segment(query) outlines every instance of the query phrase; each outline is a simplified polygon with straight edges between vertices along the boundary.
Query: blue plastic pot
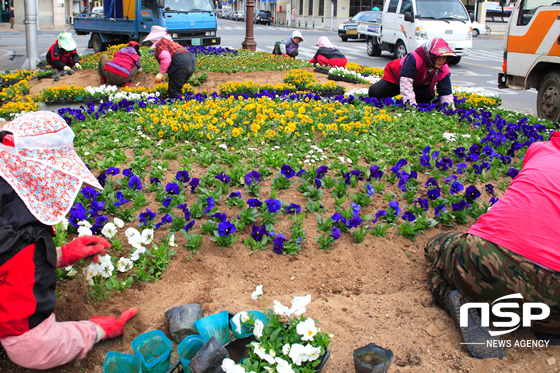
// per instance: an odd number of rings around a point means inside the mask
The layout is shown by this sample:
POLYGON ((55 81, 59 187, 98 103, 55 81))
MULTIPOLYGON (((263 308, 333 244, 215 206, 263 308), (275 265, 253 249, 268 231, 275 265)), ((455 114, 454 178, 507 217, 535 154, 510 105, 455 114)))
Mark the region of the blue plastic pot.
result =
POLYGON ((126 354, 111 351, 106 354, 106 356, 103 367, 103 373, 142 373, 141 364, 140 358, 136 355, 126 354))
POLYGON ((229 317, 227 310, 219 313, 208 316, 193 322, 199 332, 200 336, 208 340, 213 336, 223 345, 230 341, 229 317))
POLYGON ((144 373, 166 373, 170 366, 170 358, 172 347, 172 343, 161 330, 153 330, 136 337, 131 344, 134 351, 141 361, 141 366, 144 373))
POLYGON ((207 342, 206 339, 198 335, 191 335, 186 337, 185 337, 178 347, 177 350, 183 369, 184 373, 191 373, 188 365, 190 361, 200 350, 207 342))
MULTIPOLYGON (((238 333, 236 329, 236 325, 233 323, 233 317, 230 321, 231 328, 235 339, 244 338, 253 335, 253 327, 249 325, 241 324, 241 333, 238 333)), ((247 311, 248 314, 252 316, 254 321, 260 320, 265 326, 267 322, 267 318, 265 314, 259 311, 247 311)))

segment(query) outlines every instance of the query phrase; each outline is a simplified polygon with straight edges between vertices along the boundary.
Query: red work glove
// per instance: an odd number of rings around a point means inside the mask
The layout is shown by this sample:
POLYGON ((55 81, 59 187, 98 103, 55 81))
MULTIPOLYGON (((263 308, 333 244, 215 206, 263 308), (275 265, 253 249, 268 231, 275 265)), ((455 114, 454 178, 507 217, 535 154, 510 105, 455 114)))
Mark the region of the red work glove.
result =
POLYGON ((287 54, 285 53, 281 56, 287 57, 291 57, 287 54))
POLYGON ((98 260, 97 254, 105 255, 105 249, 110 247, 110 243, 105 239, 98 236, 88 235, 79 237, 61 247, 61 256, 58 261, 58 268, 69 266, 86 257, 93 256, 93 260, 96 264, 98 260))
POLYGON ((105 332, 105 336, 100 340, 116 337, 124 333, 124 326, 127 321, 137 314, 138 310, 137 308, 130 308, 122 313, 118 319, 114 316, 96 316, 92 317, 89 321, 95 324, 101 328, 105 332))

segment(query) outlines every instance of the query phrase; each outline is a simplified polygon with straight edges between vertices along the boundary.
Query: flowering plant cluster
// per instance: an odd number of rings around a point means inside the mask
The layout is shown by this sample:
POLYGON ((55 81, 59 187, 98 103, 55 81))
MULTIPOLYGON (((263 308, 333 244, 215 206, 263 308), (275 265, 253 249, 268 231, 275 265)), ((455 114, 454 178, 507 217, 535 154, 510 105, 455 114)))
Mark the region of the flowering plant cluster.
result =
POLYGON ((342 77, 350 79, 355 79, 358 83, 367 84, 373 84, 380 80, 380 77, 376 75, 366 76, 354 71, 347 69, 343 67, 334 67, 329 70, 328 76, 331 77, 342 77))
MULTIPOLYGON (((311 372, 320 364, 333 335, 322 332, 315 324, 315 320, 302 316, 306 311, 306 306, 311 302, 311 294, 303 297, 294 297, 290 307, 284 306, 278 301, 274 300, 274 310, 265 310, 266 316, 266 324, 259 320, 255 320, 246 312, 241 312, 234 317, 234 322, 239 331, 242 327, 249 327, 258 341, 250 343, 250 356, 242 362, 237 364, 232 360, 228 358, 222 362, 222 369, 227 373, 260 372, 296 373, 311 372)), ((265 304, 261 284, 252 295, 253 300, 263 296, 263 305, 265 304)))

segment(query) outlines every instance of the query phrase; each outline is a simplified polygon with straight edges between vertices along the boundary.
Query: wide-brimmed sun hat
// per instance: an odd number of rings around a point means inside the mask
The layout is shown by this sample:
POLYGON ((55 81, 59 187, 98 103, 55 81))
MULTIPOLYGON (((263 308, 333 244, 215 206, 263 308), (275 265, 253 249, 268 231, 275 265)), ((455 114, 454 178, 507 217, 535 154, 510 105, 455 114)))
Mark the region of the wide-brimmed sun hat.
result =
POLYGON ((0 176, 8 182, 22 200, 33 215, 42 223, 48 225, 54 225, 61 221, 71 208, 76 197, 84 183, 101 190, 101 185, 76 153, 73 146, 74 133, 61 116, 52 112, 40 111, 23 115, 0 128, 0 134, 10 133, 14 136, 4 136, 4 140, 0 145, 0 176))
POLYGON ((58 37, 58 43, 60 47, 67 51, 71 51, 76 49, 77 45, 75 41, 73 39, 71 34, 67 32, 62 32, 58 37))
POLYGON ((303 43, 304 39, 300 31, 297 30, 293 32, 291 38, 292 36, 292 40, 293 39, 297 37, 301 39, 301 43, 302 41, 303 43))
POLYGON ((144 40, 145 41, 157 41, 164 37, 168 35, 166 30, 165 28, 160 26, 154 25, 152 27, 150 32, 144 40))

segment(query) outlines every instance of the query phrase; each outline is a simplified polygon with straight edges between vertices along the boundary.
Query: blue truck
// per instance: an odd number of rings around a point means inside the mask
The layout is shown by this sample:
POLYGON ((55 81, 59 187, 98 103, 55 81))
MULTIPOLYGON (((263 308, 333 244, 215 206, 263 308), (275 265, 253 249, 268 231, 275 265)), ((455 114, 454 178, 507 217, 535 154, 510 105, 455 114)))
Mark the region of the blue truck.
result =
MULTIPOLYGON (((93 48, 95 52, 103 51, 110 45, 128 43, 131 39, 142 43, 154 24, 167 28, 168 33, 174 41, 184 46, 197 45, 219 45, 222 39, 217 36, 217 20, 215 7, 212 0, 168 0, 166 5, 165 0, 113 0, 104 2, 103 14, 84 14, 74 19, 74 30, 79 35, 91 34, 88 47, 93 48)), ((221 9, 221 0, 217 4, 221 9)))

